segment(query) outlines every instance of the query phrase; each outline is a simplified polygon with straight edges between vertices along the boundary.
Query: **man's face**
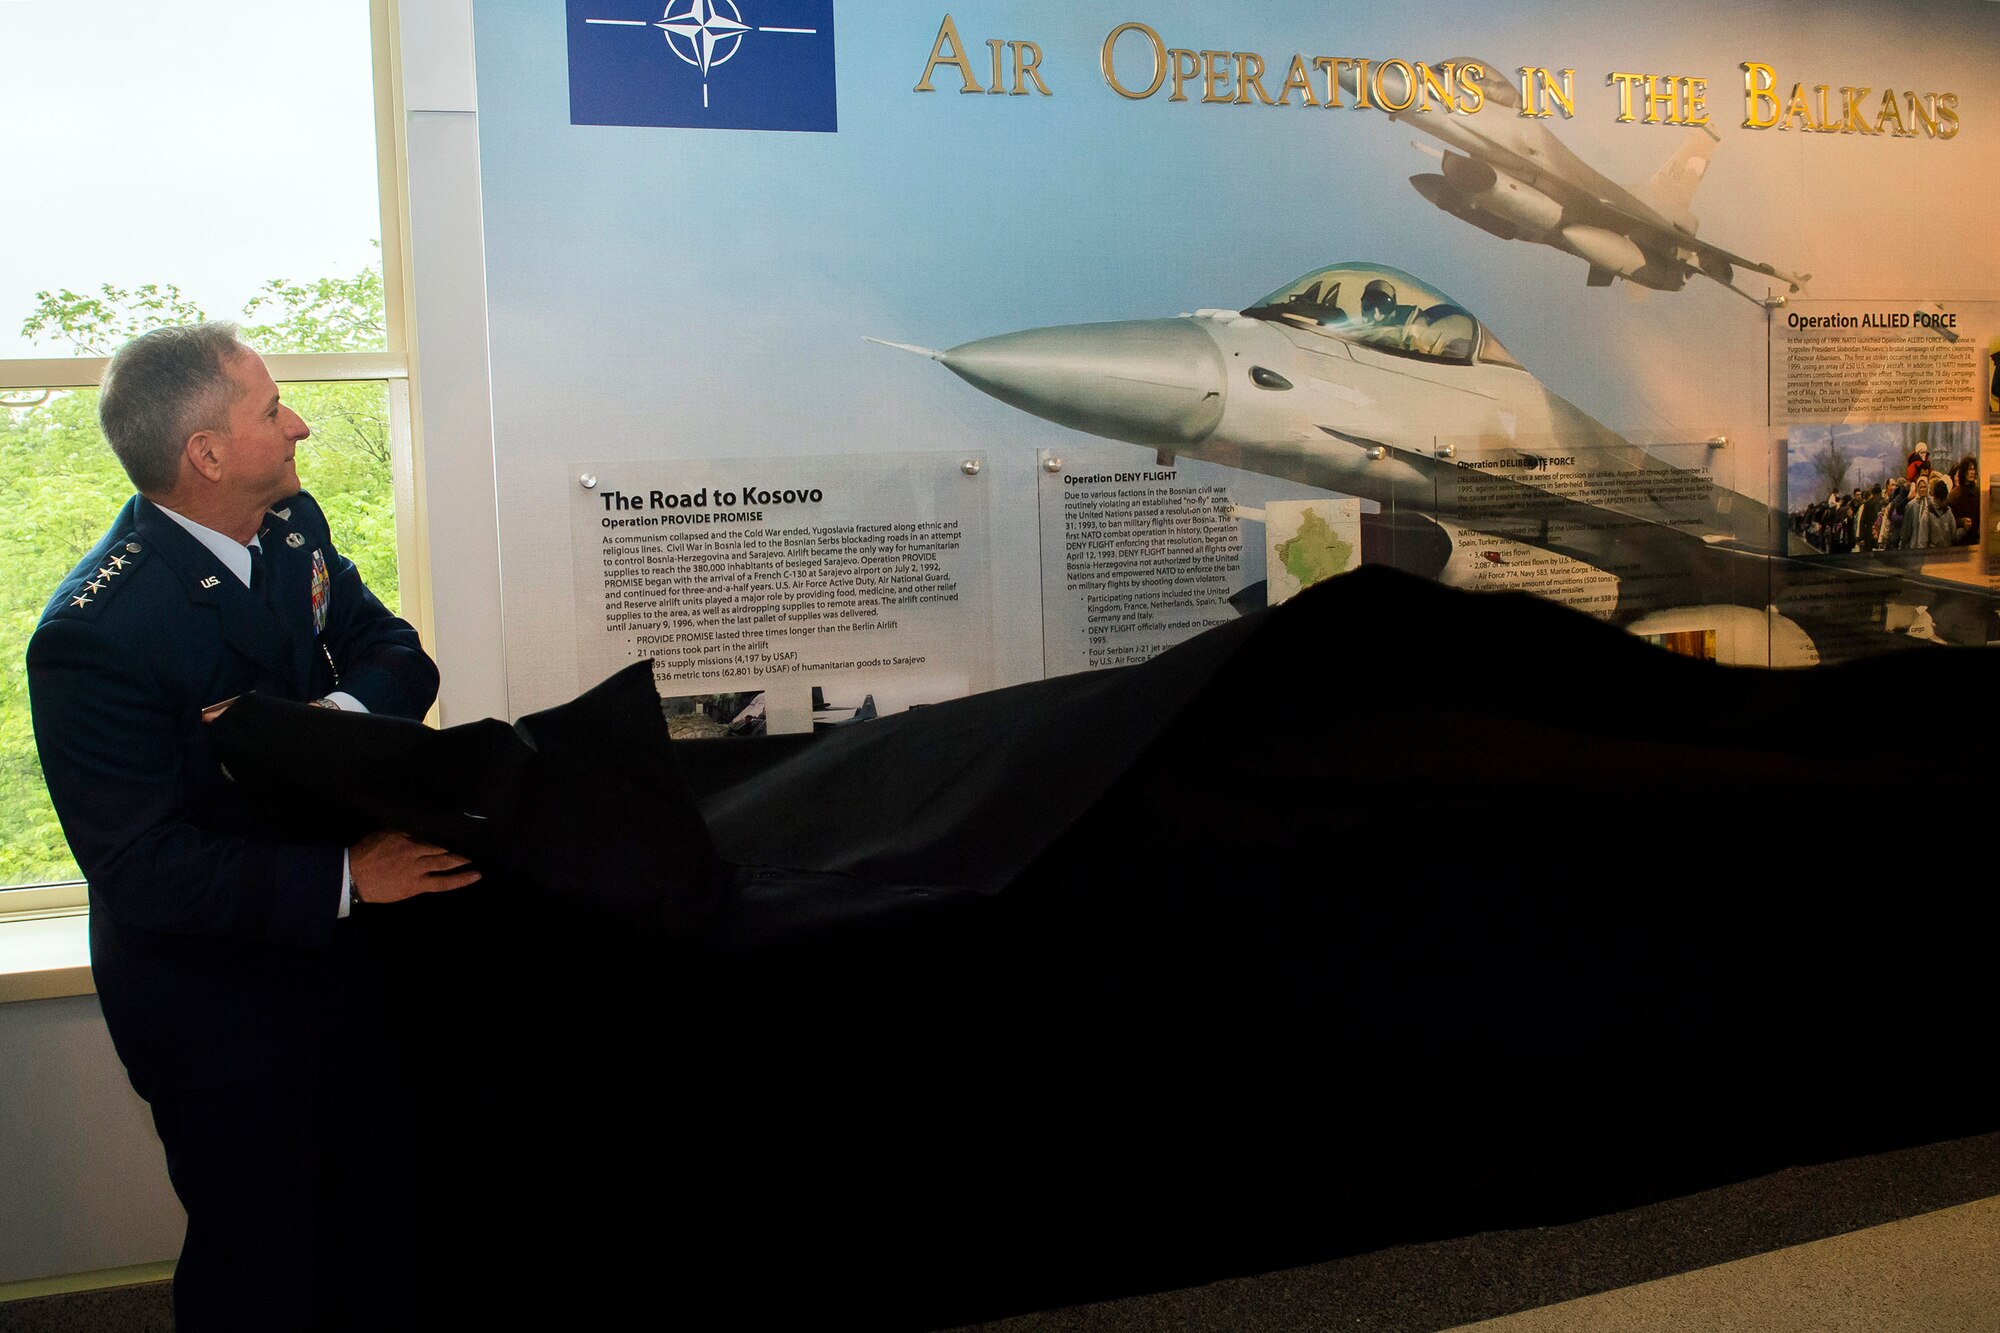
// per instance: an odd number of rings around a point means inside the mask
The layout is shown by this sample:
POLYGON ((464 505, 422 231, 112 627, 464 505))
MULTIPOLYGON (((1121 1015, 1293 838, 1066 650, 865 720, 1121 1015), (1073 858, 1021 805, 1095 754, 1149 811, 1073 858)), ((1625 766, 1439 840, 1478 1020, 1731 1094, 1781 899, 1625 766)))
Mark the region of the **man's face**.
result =
POLYGON ((310 435, 309 428, 297 414, 280 402, 278 390, 261 357, 246 348, 229 364, 228 371, 235 393, 216 449, 224 464, 223 482, 248 505, 253 502, 261 509, 294 495, 301 489, 295 465, 296 444, 310 435))

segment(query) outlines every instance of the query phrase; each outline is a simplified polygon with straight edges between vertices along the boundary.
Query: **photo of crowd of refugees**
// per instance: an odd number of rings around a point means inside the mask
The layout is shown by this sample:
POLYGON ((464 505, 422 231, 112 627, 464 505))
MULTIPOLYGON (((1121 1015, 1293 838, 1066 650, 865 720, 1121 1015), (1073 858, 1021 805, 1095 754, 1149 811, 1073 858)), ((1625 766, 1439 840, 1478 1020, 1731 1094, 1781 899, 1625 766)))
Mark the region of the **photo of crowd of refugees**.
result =
POLYGON ((1792 553, 1837 555, 1931 550, 1977 544, 1982 531, 1977 422, 1842 424, 1791 427, 1787 439, 1787 478, 1792 553))

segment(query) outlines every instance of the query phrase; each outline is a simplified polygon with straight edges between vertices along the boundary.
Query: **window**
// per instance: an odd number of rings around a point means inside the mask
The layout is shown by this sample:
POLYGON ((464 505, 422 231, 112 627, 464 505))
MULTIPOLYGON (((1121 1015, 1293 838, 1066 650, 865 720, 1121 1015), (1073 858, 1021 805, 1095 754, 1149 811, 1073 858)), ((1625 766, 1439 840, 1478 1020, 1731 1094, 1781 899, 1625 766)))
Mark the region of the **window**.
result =
POLYGON ((0 463, 0 791, 0 911, 82 905, 82 891, 41 782, 27 704, 23 651, 49 593, 116 514, 131 489, 96 427, 94 387, 109 351, 144 328, 206 317, 238 321, 315 435, 300 451, 300 471, 369 584, 392 605, 415 600, 399 587, 397 491, 410 478, 407 366, 402 328, 396 117, 389 112, 389 0, 274 6, 263 0, 195 0, 168 6, 119 0, 86 8, 47 0, 0 4, 0 47, 36 57, 12 61, 0 89, 0 141, 18 190, 0 225, 0 463), (70 891, 18 889, 68 880, 70 891))

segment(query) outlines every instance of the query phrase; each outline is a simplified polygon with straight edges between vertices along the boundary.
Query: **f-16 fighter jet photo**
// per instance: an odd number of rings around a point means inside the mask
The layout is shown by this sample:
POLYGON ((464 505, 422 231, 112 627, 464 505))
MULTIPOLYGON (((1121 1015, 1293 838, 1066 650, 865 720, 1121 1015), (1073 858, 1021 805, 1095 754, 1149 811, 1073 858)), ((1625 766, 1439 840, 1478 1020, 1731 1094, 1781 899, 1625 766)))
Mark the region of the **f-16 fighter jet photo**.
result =
MULTIPOLYGON (((1497 237, 1549 246, 1582 259, 1588 265, 1587 286, 1608 286, 1617 278, 1654 290, 1677 291, 1694 275, 1707 277, 1754 302, 1762 298, 1735 285, 1739 272, 1762 274, 1800 292, 1811 276, 1790 274, 1699 239, 1691 202, 1719 140, 1707 127, 1693 128, 1665 164, 1643 185, 1618 185, 1578 158, 1540 119, 1519 116, 1520 92, 1487 63, 1465 58, 1445 64, 1482 70, 1474 79, 1486 100, 1479 112, 1383 111, 1389 118, 1443 142, 1441 172, 1411 176, 1411 184, 1434 206, 1497 237)), ((1351 67, 1339 76, 1343 89, 1353 95, 1359 82, 1351 67)), ((1405 102, 1406 88, 1383 88, 1390 102, 1405 102)), ((1400 70, 1385 71, 1385 83, 1400 83, 1400 70)))
MULTIPOLYGON (((1387 513, 1448 531, 1447 552, 1466 531, 1504 538, 1605 571, 1620 582, 1614 618, 1624 622, 1659 609, 1726 604, 1758 611, 1794 600, 1839 625, 1799 625, 1818 643, 1825 628, 1871 637, 1907 624, 1914 608, 1929 611, 1930 638, 1983 645, 1994 627, 1995 598, 1983 590, 1890 561, 1834 564, 1771 556, 1785 547, 1772 508, 1631 443, 1549 389, 1472 313, 1429 284, 1391 266, 1347 262, 1314 270, 1241 310, 1203 310, 1173 318, 1056 326, 999 334, 945 350, 886 343, 933 359, 979 390, 1033 416, 1094 435, 1232 467, 1377 501, 1387 513)), ((1450 582, 1448 555, 1423 572, 1450 582)))

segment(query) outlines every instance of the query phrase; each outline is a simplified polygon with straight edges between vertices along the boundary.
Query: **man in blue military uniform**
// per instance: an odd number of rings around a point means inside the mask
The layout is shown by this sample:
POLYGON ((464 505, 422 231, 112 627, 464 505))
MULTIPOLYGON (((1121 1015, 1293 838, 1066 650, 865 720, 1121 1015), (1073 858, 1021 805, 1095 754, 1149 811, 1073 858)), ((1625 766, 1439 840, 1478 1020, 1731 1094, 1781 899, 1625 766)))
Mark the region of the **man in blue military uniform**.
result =
POLYGON ((90 889, 93 972, 108 1027, 136 1089, 149 1101, 189 1223, 174 1290, 180 1328, 287 1328, 385 1322, 375 1302, 385 1238, 366 1154, 348 1151, 385 1114, 383 1068, 369 1034, 383 1017, 353 922, 374 904, 462 886, 479 876, 462 858, 385 830, 343 847, 301 810, 296 821, 258 806, 222 767, 207 723, 245 691, 420 719, 436 695, 437 673, 411 626, 388 612, 336 549, 320 509, 299 487, 294 450, 310 432, 231 324, 158 329, 121 348, 106 368, 99 408, 104 431, 139 492, 51 599, 27 652, 36 739, 51 796, 90 889))

